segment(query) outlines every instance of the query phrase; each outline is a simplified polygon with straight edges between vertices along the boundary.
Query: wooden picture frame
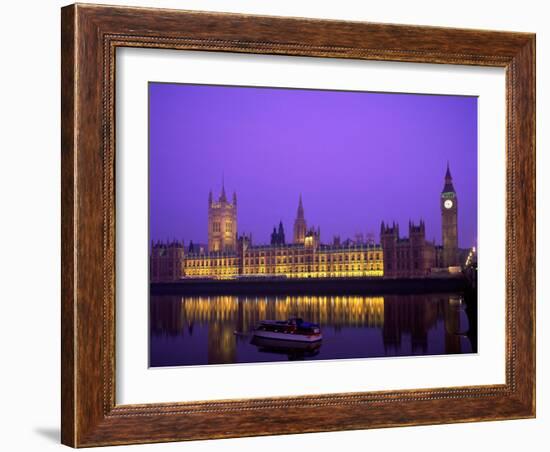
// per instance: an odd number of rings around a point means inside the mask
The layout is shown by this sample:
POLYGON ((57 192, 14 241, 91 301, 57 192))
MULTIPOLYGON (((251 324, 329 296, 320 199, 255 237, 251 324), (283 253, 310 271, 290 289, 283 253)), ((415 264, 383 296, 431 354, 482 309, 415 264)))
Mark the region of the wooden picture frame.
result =
POLYGON ((535 34, 226 14, 77 4, 62 8, 62 370, 62 443, 76 447, 359 429, 396 426, 526 418, 535 417, 535 34), (115 404, 115 119, 114 90, 117 47, 138 47, 339 58, 502 67, 506 70, 506 383, 499 385, 334 394, 311 396, 134 405, 115 404))

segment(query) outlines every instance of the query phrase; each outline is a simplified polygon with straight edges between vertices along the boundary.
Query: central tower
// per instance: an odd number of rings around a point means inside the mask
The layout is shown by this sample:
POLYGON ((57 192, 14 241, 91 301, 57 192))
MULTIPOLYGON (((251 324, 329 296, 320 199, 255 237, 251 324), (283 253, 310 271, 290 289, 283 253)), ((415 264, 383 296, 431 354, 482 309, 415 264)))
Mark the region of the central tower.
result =
POLYGON ((234 191, 232 202, 229 202, 226 196, 224 184, 222 180, 222 190, 219 198, 217 202, 213 200, 212 191, 209 192, 208 207, 208 252, 236 252, 237 246, 237 198, 234 191))
POLYGON ((306 233, 307 227, 304 215, 304 211, 303 207, 301 194, 300 194, 296 220, 295 219, 294 226, 294 240, 293 240, 295 244, 304 244, 305 240, 306 233))
POLYGON ((458 244, 457 217, 458 201, 452 180, 449 165, 447 164, 444 187, 441 194, 440 200, 440 204, 442 219, 442 242, 443 246, 442 263, 444 267, 454 266, 458 266, 458 244))

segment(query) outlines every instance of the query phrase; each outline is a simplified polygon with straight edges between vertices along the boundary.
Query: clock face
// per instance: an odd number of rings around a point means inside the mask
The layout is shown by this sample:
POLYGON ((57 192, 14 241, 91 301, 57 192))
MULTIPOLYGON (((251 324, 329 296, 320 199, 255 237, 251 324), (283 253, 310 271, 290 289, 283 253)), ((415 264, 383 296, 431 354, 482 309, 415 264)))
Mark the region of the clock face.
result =
POLYGON ((453 205, 453 201, 449 199, 447 199, 446 201, 445 199, 444 206, 446 209, 450 209, 453 205))

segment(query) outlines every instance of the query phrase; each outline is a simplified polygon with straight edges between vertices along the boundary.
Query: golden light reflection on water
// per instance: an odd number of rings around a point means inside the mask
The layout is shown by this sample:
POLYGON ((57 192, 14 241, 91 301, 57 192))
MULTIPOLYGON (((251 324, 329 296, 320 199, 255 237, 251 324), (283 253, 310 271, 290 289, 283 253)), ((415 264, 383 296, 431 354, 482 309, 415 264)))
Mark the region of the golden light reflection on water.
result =
POLYGON ((186 319, 204 323, 210 323, 214 321, 230 321, 237 320, 247 325, 260 319, 286 319, 293 316, 298 316, 313 322, 324 324, 352 326, 382 326, 384 318, 384 297, 346 296, 300 296, 266 297, 211 296, 181 297, 181 307, 182 313, 186 319))
POLYGON ((251 332, 260 320, 285 320, 291 317, 300 317, 307 321, 320 324, 324 336, 320 357, 325 353, 328 342, 338 335, 342 347, 337 353, 346 353, 345 347, 360 339, 350 333, 351 329, 379 330, 378 336, 382 349, 374 352, 375 356, 401 355, 406 350, 410 350, 409 354, 430 354, 430 347, 438 353, 460 353, 464 351, 461 342, 468 329, 468 322, 464 320, 464 305, 462 297, 446 295, 327 296, 163 296, 151 296, 151 333, 156 337, 176 337, 183 345, 193 338, 200 338, 202 346, 195 342, 195 347, 206 346, 207 363, 230 363, 254 360, 254 356, 247 358, 237 354, 238 347, 250 347, 251 332), (429 331, 440 331, 430 338, 429 331), (202 331, 202 335, 196 336, 197 331, 202 331))

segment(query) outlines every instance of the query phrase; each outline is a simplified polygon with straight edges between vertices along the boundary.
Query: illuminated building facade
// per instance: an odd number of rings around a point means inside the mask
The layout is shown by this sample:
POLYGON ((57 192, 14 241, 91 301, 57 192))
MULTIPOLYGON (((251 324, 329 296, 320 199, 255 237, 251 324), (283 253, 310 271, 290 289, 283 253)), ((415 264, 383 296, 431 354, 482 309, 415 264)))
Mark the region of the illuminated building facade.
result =
POLYGON ((222 182, 222 190, 218 200, 214 202, 212 192, 209 193, 208 206, 208 250, 211 254, 220 252, 227 253, 233 253, 236 251, 237 237, 237 200, 236 193, 233 193, 233 201, 229 202, 226 195, 224 184, 222 182))
POLYGON ((443 245, 439 246, 425 238, 425 224, 422 220, 417 224, 409 222, 408 237, 400 237, 398 224, 381 224, 379 246, 372 240, 341 241, 337 236, 330 245, 322 243, 320 228, 308 227, 301 195, 294 224, 292 243, 286 243, 283 222, 273 229, 270 244, 253 245, 251 235, 237 235, 237 198, 235 192, 231 203, 227 199, 223 183, 219 199, 215 202, 210 191, 208 202, 208 247, 191 244, 186 252, 181 242, 153 244, 151 255, 151 281, 165 281, 189 278, 229 279, 262 277, 295 278, 387 277, 396 278, 426 277, 436 269, 459 266, 459 255, 457 229, 457 197, 453 185, 449 167, 447 167, 444 189, 441 195, 442 229, 443 245))
POLYGON ((239 253, 221 253, 193 254, 187 255, 183 261, 182 277, 201 278, 230 279, 244 276, 245 277, 327 278, 350 277, 378 277, 383 276, 383 252, 380 246, 366 245, 359 245, 344 247, 320 244, 317 231, 311 230, 306 233, 303 244, 291 244, 276 246, 252 246, 248 237, 239 237, 239 253))
MULTIPOLYGON (((325 245, 320 242, 320 228, 307 228, 302 200, 300 196, 296 219, 294 223, 294 235, 292 244, 286 244, 282 222, 272 233, 270 245, 253 246, 250 236, 244 235, 236 239, 236 251, 226 247, 222 252, 209 244, 209 253, 188 253, 182 261, 181 277, 198 278, 232 279, 239 277, 334 278, 343 277, 383 277, 383 252, 380 246, 372 244, 363 244, 342 246, 337 244, 325 245)), ((209 220, 209 233, 212 227, 209 220)), ((223 201, 223 192, 219 202, 223 201)))
POLYGON ((231 279, 240 276, 257 277, 264 277, 268 276, 294 278, 351 277, 369 277, 383 276, 383 253, 381 247, 361 245, 345 248, 337 248, 325 245, 317 246, 304 246, 286 245, 277 247, 267 246, 252 246, 243 250, 240 254, 224 254, 188 255, 183 261, 183 276, 223 279, 231 279))

